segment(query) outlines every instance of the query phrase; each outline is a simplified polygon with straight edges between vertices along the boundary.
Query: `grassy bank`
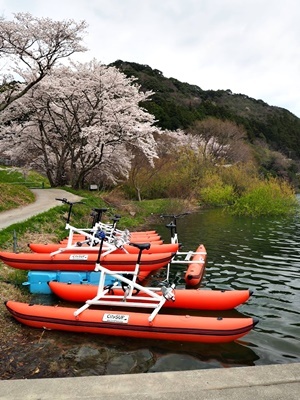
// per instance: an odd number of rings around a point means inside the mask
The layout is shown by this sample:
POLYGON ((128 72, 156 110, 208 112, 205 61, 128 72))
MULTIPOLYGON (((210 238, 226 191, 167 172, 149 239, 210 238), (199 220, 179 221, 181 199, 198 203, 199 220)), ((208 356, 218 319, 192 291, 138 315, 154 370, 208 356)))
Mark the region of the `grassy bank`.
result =
POLYGON ((5 183, 0 183, 0 212, 4 211, 25 205, 32 203, 35 199, 33 193, 26 187, 22 185, 13 185, 5 183))
MULTIPOLYGON (((115 214, 122 215, 118 225, 119 229, 140 230, 146 229, 150 222, 159 221, 159 215, 165 213, 176 214, 185 211, 192 211, 196 207, 186 201, 166 199, 151 201, 146 200, 141 202, 127 201, 118 192, 104 192, 74 191, 67 189, 71 192, 83 197, 82 203, 73 205, 70 221, 71 225, 82 228, 90 228, 92 220, 91 214, 92 208, 107 208, 107 212, 103 214, 103 221, 112 222, 112 219, 115 214)), ((21 223, 14 224, 7 228, 0 231, 0 250, 29 252, 28 243, 33 242, 45 243, 48 242, 57 242, 65 237, 68 233, 65 228, 66 220, 69 210, 69 206, 58 202, 58 206, 21 223)), ((22 291, 21 283, 26 280, 26 272, 7 267, 2 263, 0 263, 0 282, 6 282, 18 288, 22 291)))

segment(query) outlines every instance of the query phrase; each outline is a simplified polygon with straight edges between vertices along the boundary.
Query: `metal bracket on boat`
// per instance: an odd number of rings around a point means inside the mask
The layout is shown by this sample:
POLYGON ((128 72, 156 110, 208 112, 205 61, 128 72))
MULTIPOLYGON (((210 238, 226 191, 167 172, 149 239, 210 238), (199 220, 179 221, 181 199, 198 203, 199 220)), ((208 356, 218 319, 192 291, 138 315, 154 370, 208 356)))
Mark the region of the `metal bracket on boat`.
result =
POLYGON ((199 251, 201 252, 194 251, 182 252, 178 251, 176 254, 176 255, 177 256, 172 259, 172 263, 182 264, 189 263, 194 263, 192 262, 198 263, 205 260, 203 258, 193 261, 192 258, 196 255, 201 255, 206 256, 208 252, 204 251, 199 251), (185 256, 185 258, 184 259, 180 259, 181 256, 185 256))
POLYGON ((195 251, 191 251, 185 252, 177 251, 175 255, 168 264, 167 269, 167 274, 166 281, 169 281, 170 270, 172 265, 174 264, 178 264, 182 265, 189 264, 187 265, 202 263, 204 262, 204 258, 201 257, 200 259, 194 260, 192 258, 197 255, 203 255, 204 257, 208 254, 207 253, 206 251, 201 251, 199 252, 195 251))
POLYGON ((163 286, 162 288, 162 292, 163 296, 167 299, 165 300, 172 300, 173 302, 175 301, 175 297, 172 285, 171 287, 169 287, 163 286))
POLYGON ((122 301, 125 302, 126 302, 127 298, 129 295, 130 291, 130 287, 128 285, 124 292, 124 295, 122 301))

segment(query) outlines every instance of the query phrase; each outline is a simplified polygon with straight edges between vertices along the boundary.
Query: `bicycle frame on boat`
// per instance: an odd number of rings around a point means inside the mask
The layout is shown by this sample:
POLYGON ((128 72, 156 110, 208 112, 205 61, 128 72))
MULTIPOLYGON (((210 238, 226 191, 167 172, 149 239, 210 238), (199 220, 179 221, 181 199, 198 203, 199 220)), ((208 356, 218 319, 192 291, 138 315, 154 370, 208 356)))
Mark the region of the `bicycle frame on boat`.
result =
POLYGON ((134 271, 129 273, 121 270, 117 271, 111 271, 100 265, 100 257, 104 240, 104 236, 102 236, 97 259, 95 267, 95 271, 101 272, 97 293, 97 294, 93 299, 87 300, 85 304, 74 312, 74 316, 77 316, 92 305, 118 306, 119 307, 153 308, 153 310, 149 316, 147 321, 151 322, 155 317, 163 306, 166 301, 175 301, 175 295, 173 290, 175 287, 175 282, 171 285, 154 288, 146 287, 139 284, 137 280, 139 273, 140 263, 142 251, 150 248, 150 243, 138 244, 131 244, 139 249, 136 266, 134 271), (110 291, 114 288, 121 284, 124 291, 124 295, 116 296, 117 295, 110 296, 110 291), (117 280, 114 284, 107 287, 105 284, 106 275, 111 276, 117 280), (145 293, 145 296, 134 297, 134 290, 145 293), (126 277, 132 275, 132 280, 126 277), (163 293, 160 296, 158 293, 159 291, 163 293), (113 298, 115 301, 108 301, 113 298), (116 299, 121 301, 116 303, 116 299))

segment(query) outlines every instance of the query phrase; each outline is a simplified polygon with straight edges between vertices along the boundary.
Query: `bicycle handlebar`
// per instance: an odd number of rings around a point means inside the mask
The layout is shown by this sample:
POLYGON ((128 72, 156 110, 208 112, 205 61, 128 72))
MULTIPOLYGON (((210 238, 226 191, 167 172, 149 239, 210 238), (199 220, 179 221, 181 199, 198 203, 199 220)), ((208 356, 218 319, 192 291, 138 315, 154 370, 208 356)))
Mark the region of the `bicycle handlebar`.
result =
POLYGON ((67 198, 61 198, 63 199, 59 198, 55 198, 55 200, 60 201, 63 203, 70 205, 77 204, 84 204, 84 203, 80 201, 78 202, 71 202, 66 199, 67 198))
POLYGON ((65 198, 56 198, 56 200, 60 201, 65 204, 68 204, 69 205, 69 209, 67 219, 66 221, 68 225, 69 224, 71 215, 72 208, 74 204, 83 204, 85 203, 78 201, 80 202, 71 202, 69 201, 65 198))

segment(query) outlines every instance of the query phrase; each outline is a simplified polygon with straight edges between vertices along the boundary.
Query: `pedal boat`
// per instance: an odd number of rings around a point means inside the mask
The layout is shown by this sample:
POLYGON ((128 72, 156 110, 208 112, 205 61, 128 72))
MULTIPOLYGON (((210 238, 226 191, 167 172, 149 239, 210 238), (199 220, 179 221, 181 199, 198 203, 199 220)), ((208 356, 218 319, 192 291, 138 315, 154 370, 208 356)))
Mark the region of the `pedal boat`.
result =
MULTIPOLYGON (((174 289, 174 294, 175 300, 165 302, 162 308, 185 309, 217 311, 231 310, 246 302, 251 296, 253 292, 249 290, 215 290, 193 289, 174 289)), ((72 302, 78 302, 82 303, 88 300, 96 297, 98 289, 97 285, 85 284, 80 284, 65 282, 49 281, 48 284, 51 290, 56 296, 65 301, 72 302)), ((124 294, 124 290, 120 287, 112 287, 109 292, 109 301, 118 301, 124 294)), ((141 292, 139 292, 133 295, 131 300, 125 299, 127 301, 134 301, 145 295, 141 292)), ((157 288, 153 288, 159 296, 163 293, 157 288)))
MULTIPOLYGON (((86 243, 80 244, 83 242, 76 242, 74 245, 68 246, 68 244, 56 243, 42 244, 44 243, 29 243, 28 246, 32 252, 37 253, 50 253, 59 252, 70 253, 74 252, 83 253, 89 252, 90 253, 98 253, 99 249, 99 245, 95 246, 91 246, 86 243)), ((144 254, 159 253, 171 252, 174 253, 178 251, 180 247, 180 243, 174 243, 154 244, 150 242, 150 248, 143 251, 144 254)), ((131 254, 138 254, 139 250, 135 247, 129 244, 125 244, 121 247, 117 247, 112 251, 116 254, 130 253, 131 254)), ((103 251, 109 250, 113 246, 108 244, 104 244, 103 251)))
MULTIPOLYGON (((161 243, 163 242, 160 235, 155 233, 146 234, 141 232, 141 233, 136 232, 138 233, 131 233, 127 236, 128 240, 137 242, 141 243, 142 242, 152 242, 156 243, 157 242, 161 243)), ((72 240, 81 241, 85 240, 86 236, 90 236, 88 232, 83 232, 82 230, 82 233, 72 233, 72 240)), ((110 236, 113 238, 117 238, 124 237, 120 234, 114 234, 110 236)), ((69 236, 61 241, 61 243, 65 243, 69 240, 69 236)), ((108 237, 111 235, 107 235, 108 237)))
MULTIPOLYGON (((45 253, 15 253, 2 251, 0 254, 0 259, 7 265, 17 269, 28 270, 37 270, 41 271, 45 270, 49 271, 53 270, 68 271, 93 271, 98 257, 97 253, 92 254, 92 253, 79 254, 75 252, 69 253, 61 253, 53 255, 45 253)), ((101 253, 100 260, 101 265, 111 270, 117 270, 134 271, 137 259, 137 255, 135 254, 124 253, 120 254, 108 253, 110 254, 101 253)), ((164 253, 142 254, 140 261, 140 270, 151 272, 166 266, 171 260, 176 253, 164 253)))
POLYGON ((35 305, 12 301, 6 301, 5 304, 7 309, 17 321, 31 327, 50 330, 59 330, 82 333, 87 333, 120 336, 144 339, 166 340, 186 342, 215 343, 224 343, 233 341, 239 339, 250 332, 254 327, 258 321, 250 317, 240 318, 204 317, 200 316, 178 315, 156 315, 154 319, 149 320, 149 313, 127 311, 110 311, 98 309, 86 309, 78 315, 75 308, 57 306, 35 305))
POLYGON ((212 343, 230 342, 240 338, 250 332, 257 322, 255 319, 249 317, 243 318, 231 318, 195 316, 175 314, 159 314, 160 310, 164 307, 167 302, 176 302, 174 289, 175 283, 160 288, 161 294, 151 288, 143 286, 136 280, 140 267, 140 261, 143 249, 149 247, 149 245, 137 245, 139 249, 139 256, 130 279, 121 271, 112 271, 106 268, 97 260, 94 271, 101 271, 101 278, 98 285, 96 296, 88 300, 79 308, 43 305, 35 305, 11 301, 5 302, 6 307, 16 320, 31 327, 98 334, 132 337, 143 339, 152 339, 212 343), (121 284, 123 291, 121 296, 111 295, 111 290, 121 284), (116 279, 115 284, 106 287, 105 282, 107 274, 116 279), (149 309, 153 309, 150 314, 145 311, 149 309), (143 295, 135 296, 140 291, 143 295))

